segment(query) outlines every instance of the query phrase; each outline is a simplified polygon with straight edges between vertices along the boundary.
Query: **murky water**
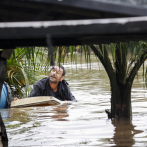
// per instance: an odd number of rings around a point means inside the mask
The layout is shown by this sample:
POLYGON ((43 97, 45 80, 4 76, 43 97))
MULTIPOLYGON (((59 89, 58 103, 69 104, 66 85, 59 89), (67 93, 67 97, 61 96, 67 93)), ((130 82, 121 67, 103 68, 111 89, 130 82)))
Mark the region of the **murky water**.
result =
POLYGON ((147 122, 146 124, 147 116, 147 93, 145 88, 143 88, 143 81, 141 75, 141 71, 139 72, 138 81, 135 79, 132 90, 132 103, 133 115, 132 120, 113 120, 107 119, 107 116, 104 110, 106 109, 110 109, 110 87, 108 78, 101 64, 94 61, 91 65, 92 70, 89 69, 85 63, 81 64, 77 64, 77 68, 73 64, 72 69, 70 64, 65 65, 67 70, 66 79, 70 85, 70 89, 75 96, 78 102, 71 105, 65 106, 54 106, 42 107, 20 108, 10 109, 2 111, 3 118, 5 123, 9 140, 9 146, 75 146, 84 146, 82 145, 91 146, 147 146, 147 122))

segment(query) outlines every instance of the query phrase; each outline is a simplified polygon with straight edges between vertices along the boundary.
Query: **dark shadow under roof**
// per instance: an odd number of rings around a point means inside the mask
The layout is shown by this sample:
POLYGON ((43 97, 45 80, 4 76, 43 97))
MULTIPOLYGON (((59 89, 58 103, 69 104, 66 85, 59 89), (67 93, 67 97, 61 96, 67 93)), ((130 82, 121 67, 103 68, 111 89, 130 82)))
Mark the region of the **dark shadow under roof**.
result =
POLYGON ((132 17, 134 18, 106 19, 81 20, 59 21, 49 21, 27 22, 0 23, 0 48, 4 48, 6 49, 19 47, 26 46, 46 46, 46 40, 47 34, 51 36, 52 42, 54 46, 63 45, 83 45, 107 43, 107 44, 112 43, 123 41, 132 41, 147 40, 147 17, 132 17))
MULTIPOLYGON (((126 17, 143 16, 147 16, 147 8, 145 4, 144 3, 139 5, 132 3, 131 4, 122 0, 120 4, 120 2, 105 0, 102 1, 98 0, 1 0, 0 3, 0 22, 4 22, 25 21, 36 21, 57 20, 66 20, 85 19, 89 19, 110 18, 126 17)), ((131 1, 133 0, 129 0, 127 1, 131 1)))

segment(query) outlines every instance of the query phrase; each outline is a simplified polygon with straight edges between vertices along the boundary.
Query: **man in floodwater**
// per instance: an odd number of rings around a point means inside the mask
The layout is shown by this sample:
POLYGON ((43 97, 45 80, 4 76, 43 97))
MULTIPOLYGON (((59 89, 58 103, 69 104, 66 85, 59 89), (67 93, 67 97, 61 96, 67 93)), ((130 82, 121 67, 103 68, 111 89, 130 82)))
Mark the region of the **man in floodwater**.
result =
POLYGON ((66 74, 65 68, 61 65, 59 66, 53 66, 51 70, 50 76, 42 79, 36 82, 33 88, 33 89, 28 97, 43 96, 52 96, 62 101, 75 101, 76 103, 76 99, 75 98, 70 91, 69 86, 68 88, 68 83, 64 80, 65 72, 66 74))

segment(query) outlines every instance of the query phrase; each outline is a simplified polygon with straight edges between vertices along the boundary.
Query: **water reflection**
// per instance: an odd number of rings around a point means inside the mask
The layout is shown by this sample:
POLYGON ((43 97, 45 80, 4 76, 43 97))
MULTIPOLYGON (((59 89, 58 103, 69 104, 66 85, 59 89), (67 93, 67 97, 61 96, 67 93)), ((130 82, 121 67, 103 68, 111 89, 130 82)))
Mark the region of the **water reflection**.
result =
POLYGON ((52 115, 52 118, 58 121, 66 121, 69 119, 64 119, 69 116, 67 112, 68 106, 64 105, 61 106, 58 106, 54 107, 52 111, 54 111, 54 115, 52 115))
POLYGON ((68 105, 58 105, 54 106, 50 107, 52 106, 46 107, 43 108, 45 109, 39 107, 34 111, 32 112, 35 113, 33 112, 37 113, 37 118, 41 120, 42 118, 45 119, 51 119, 57 121, 66 121, 69 119, 64 119, 69 116, 68 113, 67 108, 68 110, 68 105), (48 112, 47 110, 48 108, 48 112))
POLYGON ((126 119, 122 118, 123 119, 116 119, 112 120, 112 124, 113 124, 115 128, 114 130, 114 134, 113 138, 109 141, 115 143, 115 147, 116 145, 119 146, 131 146, 135 144, 135 142, 134 135, 144 132, 141 130, 136 130, 135 127, 137 127, 133 125, 131 120, 130 119, 126 119))
POLYGON ((8 119, 12 117, 13 111, 10 109, 0 109, 0 111, 2 119, 8 119))
POLYGON ((65 77, 69 84, 71 91, 78 101, 78 103, 73 103, 72 105, 62 106, 60 105, 56 106, 40 107, 18 108, 9 109, 9 114, 6 112, 4 112, 4 120, 6 127, 8 135, 9 141, 9 146, 23 146, 21 145, 30 146, 80 146, 84 145, 91 146, 147 146, 147 122, 146 124, 147 117, 147 95, 146 89, 143 88, 142 74, 139 70, 138 75, 138 80, 134 80, 131 96, 132 94, 132 99, 133 117, 132 121, 126 120, 108 120, 104 109, 110 109, 110 85, 108 77, 104 69, 100 63, 98 65, 97 61, 93 61, 91 66, 91 70, 87 68, 87 64, 77 64, 77 68, 73 65, 67 63, 65 66, 67 73, 65 77))

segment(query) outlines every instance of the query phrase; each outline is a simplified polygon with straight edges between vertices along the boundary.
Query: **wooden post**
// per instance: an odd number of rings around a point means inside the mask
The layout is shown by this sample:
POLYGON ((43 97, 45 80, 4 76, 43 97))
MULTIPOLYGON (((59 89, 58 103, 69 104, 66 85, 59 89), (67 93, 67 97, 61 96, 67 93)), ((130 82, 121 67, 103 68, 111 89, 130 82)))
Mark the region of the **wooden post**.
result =
POLYGON ((51 66, 54 66, 53 51, 53 47, 51 39, 51 36, 48 34, 46 38, 46 40, 48 48, 48 56, 50 56, 51 66))
POLYGON ((0 147, 1 147, 1 144, 3 144, 3 147, 8 146, 8 139, 6 131, 5 126, 2 119, 1 114, 0 115, 0 132, 1 130, 0 135, 0 147))
MULTIPOLYGON (((6 60, 8 57, 9 59, 13 50, 11 48, 10 51, 9 49, 7 53, 5 49, 4 52, 0 52, 0 94, 1 96, 1 92, 5 77, 6 69, 6 62, 7 62, 6 60)), ((0 146, 2 142, 3 146, 8 146, 8 139, 4 123, 3 122, 1 115, 1 112, 0 115, 0 146)))

